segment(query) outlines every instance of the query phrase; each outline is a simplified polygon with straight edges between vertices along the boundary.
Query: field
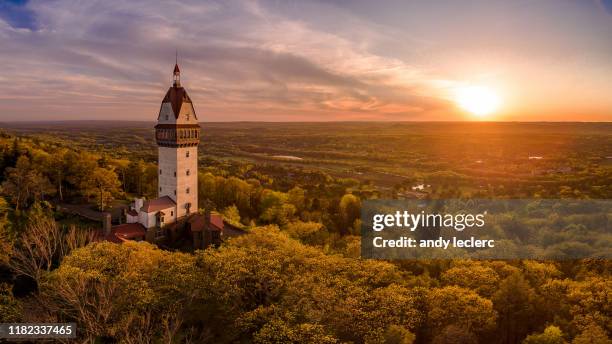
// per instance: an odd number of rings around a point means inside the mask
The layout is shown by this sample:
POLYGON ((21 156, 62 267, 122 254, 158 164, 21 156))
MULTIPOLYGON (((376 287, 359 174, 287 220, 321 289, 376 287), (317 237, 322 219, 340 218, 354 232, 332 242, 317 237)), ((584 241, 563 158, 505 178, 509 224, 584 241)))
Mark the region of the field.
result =
MULTIPOLYGON (((411 188, 423 184, 432 188, 444 188, 476 194, 486 189, 497 189, 497 197, 505 187, 504 196, 530 197, 537 193, 543 197, 558 197, 562 186, 571 188, 571 193, 596 198, 610 198, 611 192, 602 186, 609 185, 612 177, 612 123, 406 123, 367 123, 351 122, 329 123, 263 123, 239 122, 235 123, 202 123, 202 140, 200 147, 201 167, 234 166, 252 164, 277 178, 297 174, 301 171, 320 171, 336 177, 351 178, 370 183, 384 196, 391 197, 411 192, 411 188)), ((156 148, 153 138, 153 122, 51 122, 47 123, 14 123, 3 125, 8 131, 36 136, 63 144, 107 153, 113 157, 132 160, 156 161, 156 148)))

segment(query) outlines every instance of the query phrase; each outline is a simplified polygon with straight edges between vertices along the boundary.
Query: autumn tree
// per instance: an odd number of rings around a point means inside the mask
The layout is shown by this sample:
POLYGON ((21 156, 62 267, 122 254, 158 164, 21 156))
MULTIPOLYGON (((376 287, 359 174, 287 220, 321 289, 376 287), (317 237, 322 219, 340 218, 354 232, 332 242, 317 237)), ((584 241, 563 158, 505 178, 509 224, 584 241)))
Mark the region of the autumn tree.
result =
POLYGON ((498 332, 502 342, 515 342, 523 338, 538 325, 533 316, 535 308, 536 294, 534 290, 520 273, 514 273, 499 283, 499 288, 495 293, 492 298, 495 308, 499 315, 498 332))
POLYGON ((592 323, 586 326, 585 326, 582 332, 576 336, 572 342, 572 344, 612 344, 612 339, 610 339, 606 333, 606 331, 599 326, 592 323))
POLYGON ((5 180, 2 184, 2 190, 12 201, 15 206, 16 210, 27 207, 31 202, 44 200, 46 196, 52 195, 54 190, 48 179, 39 171, 34 168, 27 156, 23 155, 18 158, 15 168, 6 168, 6 173, 5 180))
POLYGON ((51 271, 54 266, 63 257, 74 249, 85 245, 93 240, 93 232, 79 229, 73 226, 64 231, 52 218, 46 217, 40 217, 32 220, 18 238, 13 249, 9 263, 10 267, 18 274, 32 278, 38 284, 44 274, 51 271))
POLYGON ((526 337, 522 342, 524 344, 563 344, 568 343, 564 339, 562 331, 558 327, 554 326, 548 326, 543 333, 536 334, 532 334, 526 337))
POLYGON ((481 334, 493 329, 496 322, 497 315, 493 307, 493 303, 489 300, 480 296, 473 291, 457 286, 449 286, 441 288, 436 288, 431 291, 428 296, 428 319, 429 329, 433 335, 442 331, 449 325, 454 325, 459 327, 465 331, 467 335, 472 334, 481 334))
POLYGON ((0 323, 10 323, 19 322, 22 318, 22 306, 20 302, 13 296, 12 289, 10 285, 6 283, 0 283, 0 323))
POLYGON ((116 173, 112 170, 100 167, 95 169, 86 183, 90 183, 94 188, 91 189, 91 193, 96 198, 99 210, 104 210, 112 201, 115 195, 120 193, 120 182, 117 177, 116 173))
POLYGON ((359 233, 360 229, 356 221, 360 219, 361 203, 360 199, 356 196, 352 194, 345 194, 341 199, 339 204, 340 226, 340 230, 341 234, 347 234, 352 233, 354 234, 359 233))
POLYGON ((166 252, 148 244, 127 242, 121 245, 105 242, 94 244, 75 250, 63 261, 61 266, 46 276, 41 288, 41 298, 44 302, 43 307, 53 313, 61 315, 61 321, 77 321, 85 334, 85 338, 91 341, 103 337, 114 337, 126 342, 157 338, 164 343, 180 339, 183 334, 178 332, 182 325, 185 314, 185 308, 189 305, 194 292, 194 273, 193 257, 187 254, 166 252))

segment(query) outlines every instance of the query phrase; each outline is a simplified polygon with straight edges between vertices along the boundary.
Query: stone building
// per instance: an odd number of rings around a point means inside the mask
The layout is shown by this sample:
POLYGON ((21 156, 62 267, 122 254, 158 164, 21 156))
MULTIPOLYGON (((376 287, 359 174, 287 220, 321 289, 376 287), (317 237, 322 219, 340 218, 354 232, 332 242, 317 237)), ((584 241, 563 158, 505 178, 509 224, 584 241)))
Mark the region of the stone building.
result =
POLYGON ((217 244, 221 241, 225 225, 220 214, 212 213, 208 211, 204 214, 198 214, 198 146, 200 139, 200 128, 193 103, 180 81, 180 70, 178 64, 174 65, 173 82, 162 101, 155 129, 155 137, 158 148, 158 197, 154 199, 137 198, 124 213, 125 223, 114 227, 105 222, 105 239, 119 243, 126 240, 145 240, 151 242, 166 242, 175 240, 177 236, 186 234, 191 236, 194 248, 202 248, 212 244, 217 244))

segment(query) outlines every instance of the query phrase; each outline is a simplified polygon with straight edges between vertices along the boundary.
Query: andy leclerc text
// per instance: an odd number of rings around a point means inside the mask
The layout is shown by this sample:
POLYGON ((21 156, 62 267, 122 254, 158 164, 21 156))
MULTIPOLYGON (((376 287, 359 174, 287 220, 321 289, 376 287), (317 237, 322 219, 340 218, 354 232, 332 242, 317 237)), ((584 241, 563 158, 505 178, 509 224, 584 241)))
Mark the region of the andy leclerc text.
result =
POLYGON ((449 247, 464 248, 491 248, 495 247, 495 240, 483 240, 472 237, 468 239, 459 239, 455 237, 448 239, 441 237, 437 239, 424 239, 418 240, 408 237, 402 237, 395 239, 385 239, 381 237, 373 237, 373 246, 377 248, 439 248, 448 249, 449 247))

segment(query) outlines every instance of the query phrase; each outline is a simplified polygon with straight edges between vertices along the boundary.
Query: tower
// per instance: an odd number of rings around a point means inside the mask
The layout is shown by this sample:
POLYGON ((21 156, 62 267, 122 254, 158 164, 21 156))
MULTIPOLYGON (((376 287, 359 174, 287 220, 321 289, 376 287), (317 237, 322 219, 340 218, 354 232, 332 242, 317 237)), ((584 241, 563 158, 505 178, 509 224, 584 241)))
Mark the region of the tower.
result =
POLYGON ((180 70, 178 64, 175 64, 173 75, 173 84, 168 90, 162 102, 155 131, 158 148, 158 197, 169 196, 176 204, 176 218, 198 211, 198 191, 197 187, 198 159, 197 147, 199 142, 200 129, 193 104, 186 91, 180 84, 180 70))

